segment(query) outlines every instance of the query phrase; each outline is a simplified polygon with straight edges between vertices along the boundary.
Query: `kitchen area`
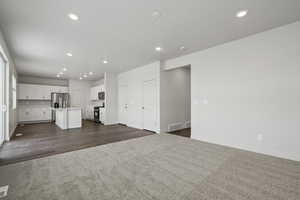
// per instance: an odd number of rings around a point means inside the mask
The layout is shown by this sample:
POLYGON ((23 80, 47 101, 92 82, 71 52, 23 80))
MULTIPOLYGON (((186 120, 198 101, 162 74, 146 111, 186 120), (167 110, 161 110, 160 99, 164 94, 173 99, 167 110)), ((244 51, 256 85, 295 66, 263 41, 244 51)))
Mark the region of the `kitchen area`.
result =
POLYGON ((63 130, 68 129, 81 128, 83 124, 82 120, 88 120, 100 125, 105 124, 105 92, 104 79, 95 82, 87 81, 70 80, 66 81, 67 84, 54 85, 30 83, 22 82, 18 84, 18 123, 19 125, 39 123, 53 123, 61 129, 63 130))
POLYGON ((110 143, 153 134, 153 133, 145 130, 137 129, 118 124, 118 82, 116 74, 109 73, 105 73, 103 78, 95 80, 59 79, 27 76, 23 75, 18 77, 17 92, 17 106, 16 111, 18 119, 18 125, 14 131, 10 140, 3 145, 0 150, 0 166, 12 163, 68 152, 110 143))

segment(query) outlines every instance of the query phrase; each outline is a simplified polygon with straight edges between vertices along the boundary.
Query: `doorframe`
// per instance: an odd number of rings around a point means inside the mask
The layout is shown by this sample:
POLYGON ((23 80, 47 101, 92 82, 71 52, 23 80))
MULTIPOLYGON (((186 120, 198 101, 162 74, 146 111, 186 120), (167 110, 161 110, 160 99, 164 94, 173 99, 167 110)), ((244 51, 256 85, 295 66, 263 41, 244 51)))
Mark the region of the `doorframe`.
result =
POLYGON ((142 129, 153 132, 159 133, 159 131, 157 127, 158 127, 158 123, 160 123, 158 118, 159 108, 158 110, 159 102, 157 102, 157 99, 161 97, 157 96, 159 95, 159 91, 158 88, 159 88, 157 84, 157 78, 152 78, 150 79, 146 79, 142 81, 142 120, 143 118, 142 123, 142 129), (145 107, 144 102, 145 102, 144 95, 144 83, 147 82, 151 82, 149 81, 154 81, 155 85, 156 100, 155 101, 155 130, 151 130, 145 129, 145 125, 143 124, 145 124, 144 113, 145 112, 144 107, 145 107), (158 90, 158 94, 157 92, 158 90))
MULTIPOLYGON (((3 58, 4 62, 4 66, 5 76, 4 74, 5 81, 4 79, 5 87, 4 96, 6 97, 5 100, 6 107, 6 111, 4 117, 5 115, 5 129, 4 138, 4 142, 10 140, 9 125, 9 107, 10 109, 9 100, 9 72, 10 74, 9 67, 9 61, 1 45, 0 46, 0 56, 3 58)), ((0 146, 2 145, 1 143, 0 146)))
POLYGON ((122 125, 128 126, 128 109, 129 105, 128 98, 128 84, 126 83, 122 84, 118 84, 118 123, 122 125), (120 110, 121 109, 119 104, 120 98, 122 98, 120 94, 121 87, 126 87, 126 93, 127 91, 126 98, 127 96, 126 101, 127 102, 126 105, 127 105, 126 112, 126 120, 122 122, 124 122, 123 124, 120 119, 121 115, 120 110))

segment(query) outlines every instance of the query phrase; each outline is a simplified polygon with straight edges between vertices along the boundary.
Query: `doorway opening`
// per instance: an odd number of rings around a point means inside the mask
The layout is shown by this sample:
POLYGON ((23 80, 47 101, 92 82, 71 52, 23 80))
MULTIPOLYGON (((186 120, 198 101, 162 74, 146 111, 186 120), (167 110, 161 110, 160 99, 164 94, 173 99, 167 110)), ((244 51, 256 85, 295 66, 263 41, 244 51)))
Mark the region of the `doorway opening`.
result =
POLYGON ((8 87, 8 73, 9 75, 8 66, 8 61, 1 47, 0 48, 0 82, 1 80, 0 87, 0 146, 5 142, 3 141, 9 140, 9 136, 8 134, 9 130, 8 117, 8 87))
POLYGON ((161 101, 161 116, 160 114, 161 122, 161 132, 166 132, 168 133, 186 137, 191 137, 191 66, 187 65, 173 69, 161 71, 161 85, 160 83, 161 91, 160 97, 161 101))

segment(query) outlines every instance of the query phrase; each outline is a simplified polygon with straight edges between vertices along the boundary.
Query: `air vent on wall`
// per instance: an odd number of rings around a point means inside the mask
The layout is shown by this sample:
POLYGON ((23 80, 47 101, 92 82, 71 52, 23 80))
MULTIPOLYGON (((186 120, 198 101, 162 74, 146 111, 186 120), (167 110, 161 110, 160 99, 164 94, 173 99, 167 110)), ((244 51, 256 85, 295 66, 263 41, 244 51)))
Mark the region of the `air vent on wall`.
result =
POLYGON ((170 132, 183 129, 184 128, 184 124, 182 123, 175 123, 173 124, 169 124, 168 127, 168 132, 170 132))

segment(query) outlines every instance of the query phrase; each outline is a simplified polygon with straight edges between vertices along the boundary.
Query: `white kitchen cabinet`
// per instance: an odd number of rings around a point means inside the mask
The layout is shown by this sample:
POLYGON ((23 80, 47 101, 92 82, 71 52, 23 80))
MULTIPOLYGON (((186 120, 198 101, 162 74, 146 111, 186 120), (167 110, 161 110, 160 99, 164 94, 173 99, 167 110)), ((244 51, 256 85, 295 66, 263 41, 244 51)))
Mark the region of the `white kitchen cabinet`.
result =
POLYGON ((105 120, 105 108, 100 108, 99 117, 100 120, 103 124, 105 120))
POLYGON ((94 107, 92 106, 87 106, 87 108, 85 110, 85 115, 86 119, 93 120, 94 120, 94 107))
POLYGON ((18 99, 23 100, 50 100, 51 98, 51 93, 54 92, 64 93, 68 92, 68 87, 58 86, 40 85, 28 84, 24 84, 20 83, 22 84, 18 84, 18 99))
POLYGON ((51 120, 51 112, 50 107, 48 108, 43 108, 42 107, 41 112, 42 116, 41 114, 41 120, 46 121, 51 120))
POLYGON ((51 112, 50 107, 41 108, 39 107, 32 107, 30 108, 22 107, 18 109, 18 116, 19 122, 24 122, 41 121, 50 121, 51 119, 51 112))
POLYGON ((68 87, 58 86, 50 86, 53 88, 52 91, 52 92, 63 93, 67 93, 68 91, 68 87))
POLYGON ((68 92, 68 87, 58 86, 43 85, 31 84, 24 84, 20 83, 22 84, 18 84, 18 99, 20 100, 27 100, 22 103, 21 104, 22 101, 20 103, 18 107, 18 121, 21 122, 29 122, 50 121, 51 119, 51 112, 50 107, 51 93, 54 92, 58 92, 63 93, 68 92), (26 102, 26 104, 23 103, 26 102), (43 101, 45 102, 40 102, 43 101))
POLYGON ((30 115, 29 117, 30 113, 30 110, 28 109, 19 108, 18 111, 18 120, 22 122, 25 121, 30 121, 30 115))
POLYGON ((62 129, 65 129, 78 128, 82 127, 82 119, 81 108, 79 107, 69 107, 71 108, 66 108, 56 109, 55 114, 56 112, 56 125, 62 129))
POLYGON ((98 93, 100 92, 104 92, 104 85, 97 85, 99 86, 95 86, 90 89, 90 100, 95 101, 99 100, 98 99, 98 93))
POLYGON ((30 98, 32 95, 33 90, 31 89, 31 85, 25 84, 18 84, 18 93, 19 91, 18 98, 21 99, 30 99, 30 98))
POLYGON ((104 92, 104 85, 99 85, 98 88, 100 92, 104 92))
POLYGON ((95 97, 96 92, 96 88, 94 87, 93 86, 90 90, 90 100, 93 100, 91 101, 96 100, 96 95, 95 97))

